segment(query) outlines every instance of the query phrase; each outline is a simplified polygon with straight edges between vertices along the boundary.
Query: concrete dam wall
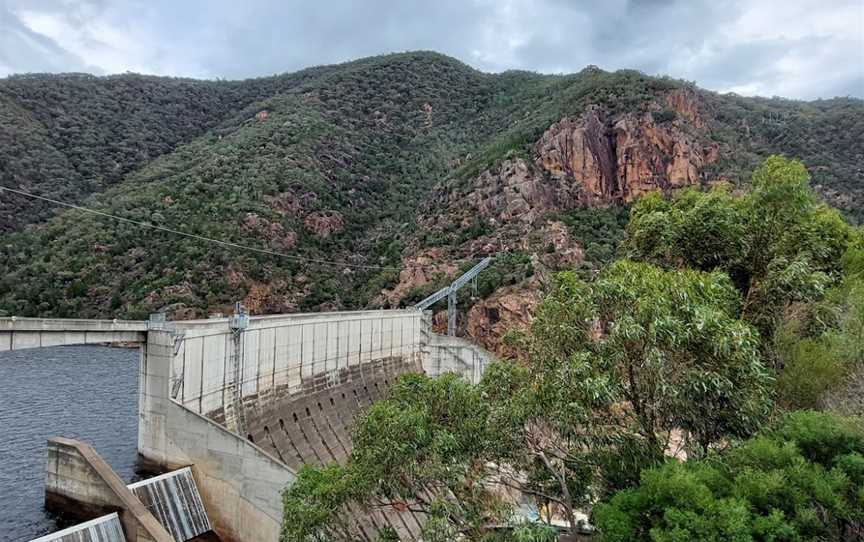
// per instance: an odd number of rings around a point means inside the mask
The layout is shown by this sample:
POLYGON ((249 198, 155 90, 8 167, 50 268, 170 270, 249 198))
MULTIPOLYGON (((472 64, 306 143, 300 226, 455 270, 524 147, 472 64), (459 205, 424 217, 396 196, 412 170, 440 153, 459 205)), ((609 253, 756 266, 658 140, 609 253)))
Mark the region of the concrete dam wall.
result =
POLYGON ((311 382, 319 383, 323 374, 335 386, 340 376, 350 369, 387 359, 409 362, 421 361, 421 350, 428 341, 428 330, 424 330, 422 313, 415 311, 368 311, 256 317, 251 319, 248 328, 237 334, 229 333, 227 321, 206 321, 199 325, 182 322, 182 334, 171 367, 172 397, 186 408, 232 427, 238 422, 233 411, 240 400, 254 406, 268 402, 276 395, 301 393, 309 389, 311 382))
MULTIPOLYGON (((147 461, 161 468, 191 467, 215 531, 226 541, 277 541, 281 520, 281 491, 293 482, 300 465, 345 461, 351 452, 350 428, 356 415, 385 393, 388 386, 402 373, 424 371, 432 375, 452 370, 476 381, 490 356, 462 340, 433 336, 428 315, 416 310, 388 310, 252 317, 245 328, 232 330, 229 318, 150 325, 142 351, 139 408, 139 453, 147 461)), ((356 514, 358 537, 372 540, 379 529, 389 525, 405 539, 417 539, 424 519, 408 512, 387 510, 356 514)))
MULTIPOLYGON (((432 334, 430 314, 410 309, 222 318, 169 322, 155 317, 146 322, 0 318, 0 350, 84 343, 139 342, 138 452, 144 464, 165 472, 188 468, 182 480, 197 487, 202 507, 193 506, 224 542, 277 542, 282 514, 281 492, 294 481, 301 465, 346 461, 352 450, 351 427, 356 416, 380 397, 401 373, 421 371, 433 376, 453 371, 476 383, 492 356, 466 340, 432 334)), ((404 540, 417 540, 424 518, 408 511, 377 509, 352 513, 358 539, 373 540, 382 527, 392 527, 404 540)), ((125 512, 118 515, 128 541, 184 537, 189 533, 160 517, 172 531, 171 535, 152 516, 144 520, 158 536, 136 526, 125 512)), ((107 469, 75 469, 73 465, 97 463, 90 452, 62 456, 85 458, 81 461, 52 462, 49 448, 49 474, 53 464, 60 480, 70 479, 61 468, 72 468, 71 472, 100 472, 107 469)), ((77 503, 107 504, 94 498, 91 491, 67 494, 49 479, 46 489, 50 497, 77 503)), ((110 482, 112 502, 127 502, 123 510, 134 510, 141 502, 116 480, 110 482)), ((159 489, 166 494, 183 494, 179 485, 159 489)), ((107 473, 97 480, 112 480, 107 473)), ((103 487, 96 481, 86 487, 103 487)))

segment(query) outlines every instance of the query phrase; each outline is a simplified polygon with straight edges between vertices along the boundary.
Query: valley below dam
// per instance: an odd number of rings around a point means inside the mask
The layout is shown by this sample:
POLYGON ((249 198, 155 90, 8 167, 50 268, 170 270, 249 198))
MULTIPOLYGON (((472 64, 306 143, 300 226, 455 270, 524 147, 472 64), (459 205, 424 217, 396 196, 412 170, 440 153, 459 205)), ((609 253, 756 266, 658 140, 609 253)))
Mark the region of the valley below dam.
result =
POLYGON ((90 443, 126 482, 136 479, 137 441, 137 397, 138 349, 79 346, 29 349, 0 353, 0 542, 25 542, 66 526, 62 519, 48 514, 43 507, 47 439, 56 436, 76 438, 90 443))

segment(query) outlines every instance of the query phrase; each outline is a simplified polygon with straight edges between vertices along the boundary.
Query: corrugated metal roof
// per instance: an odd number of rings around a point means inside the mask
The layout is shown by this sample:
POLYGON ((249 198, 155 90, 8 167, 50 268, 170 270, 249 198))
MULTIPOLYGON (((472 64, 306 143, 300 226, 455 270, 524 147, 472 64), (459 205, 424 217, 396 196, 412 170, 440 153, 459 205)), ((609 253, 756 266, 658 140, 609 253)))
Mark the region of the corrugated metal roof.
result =
POLYGON ((128 487, 177 541, 185 542, 212 529, 190 468, 186 467, 182 469, 129 485, 128 487))
POLYGON ((33 540, 30 542, 126 542, 117 512, 107 515, 33 540))

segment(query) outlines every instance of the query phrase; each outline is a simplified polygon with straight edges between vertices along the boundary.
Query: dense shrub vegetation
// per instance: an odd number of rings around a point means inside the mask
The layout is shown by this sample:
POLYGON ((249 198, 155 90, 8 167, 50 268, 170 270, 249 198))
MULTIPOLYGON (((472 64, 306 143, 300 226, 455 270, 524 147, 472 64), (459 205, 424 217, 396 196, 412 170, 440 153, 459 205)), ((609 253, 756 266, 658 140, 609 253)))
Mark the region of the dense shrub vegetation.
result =
POLYGON ((625 228, 628 221, 629 210, 627 206, 607 208, 577 208, 566 214, 562 219, 581 246, 585 246, 584 267, 591 269, 595 269, 613 260, 618 254, 619 247, 625 236, 625 228))
POLYGON ((814 407, 825 390, 838 383, 862 358, 861 342, 862 332, 861 231, 848 225, 835 210, 819 202, 809 187, 808 175, 801 163, 772 156, 754 172, 751 191, 738 196, 721 187, 708 192, 685 191, 668 200, 653 194, 640 200, 632 209, 625 249, 630 256, 675 269, 686 268, 726 272, 741 293, 740 317, 760 330, 766 361, 782 371, 779 377, 780 400, 791 406, 814 407))
MULTIPOLYGON (((403 254, 422 246, 444 246, 496 233, 488 223, 479 220, 465 228, 456 224, 445 234, 418 229, 416 213, 437 211, 427 199, 436 183, 465 181, 509 155, 529 156, 532 144, 550 124, 567 115, 578 116, 591 104, 614 113, 641 112, 672 89, 685 87, 699 94, 713 120, 707 131, 720 144, 721 158, 707 175, 741 182, 764 155, 780 152, 803 158, 821 194, 853 216, 860 211, 863 106, 859 100, 841 99, 808 103, 721 96, 695 89, 687 83, 626 70, 610 73, 591 67, 570 76, 548 76, 524 72, 483 74, 440 54, 420 52, 382 56, 249 81, 199 81, 142 76, 30 75, 0 79, 0 184, 165 227, 298 256, 380 268, 311 264, 230 249, 84 214, 5 192, 0 193, 0 277, 0 314, 69 316, 138 317, 163 308, 181 317, 227 310, 233 300, 253 296, 257 312, 366 306, 396 278, 403 254), (345 227, 324 237, 303 224, 311 213, 339 212, 345 227)), ((625 211, 615 209, 575 211, 565 218, 575 236, 587 244, 586 266, 593 269, 615 257, 625 211)), ((686 119, 673 118, 667 108, 653 113, 656 122, 685 123, 686 119)), ((547 247, 528 247, 527 252, 542 252, 547 247)))
POLYGON ((620 492, 594 511, 604 542, 626 542, 646 539, 656 542, 693 540, 716 541, 741 540, 813 540, 852 541, 864 538, 864 426, 860 420, 845 419, 817 412, 799 411, 786 416, 774 427, 766 429, 762 434, 735 447, 703 459, 681 463, 675 461, 642 471, 639 487, 620 492))
POLYGON ((862 271, 864 267, 861 233, 816 199, 801 163, 772 156, 753 173, 752 188, 742 195, 720 190, 682 193, 670 199, 649 194, 633 206, 624 247, 630 258, 610 262, 595 277, 581 278, 577 272, 562 272, 538 309, 529 330, 512 336, 517 359, 491 364, 477 386, 455 377, 402 376, 386 399, 372 405, 355 426, 353 450, 347 465, 305 469, 284 495, 283 541, 352 540, 350 514, 372 507, 408 508, 426 514, 425 540, 542 540, 549 510, 562 519, 571 535, 581 528, 573 513, 577 508, 591 509, 600 541, 736 541, 862 540, 864 529, 864 418, 785 409, 820 406, 820 397, 864 366, 862 343, 862 271), (539 532, 526 532, 514 518, 514 509, 527 503, 506 497, 512 489, 540 512, 539 532))
MULTIPOLYGON (((317 74, 318 70, 305 70, 294 74, 240 82, 217 82, 127 74, 105 77, 77 74, 58 75, 36 74, 13 76, 0 81, 0 179, 4 185, 75 203, 90 194, 104 191, 130 173, 236 115, 250 104, 284 91, 317 74)), ((51 215, 52 208, 34 200, 5 198, 0 203, 0 231, 9 231, 51 215)))
POLYGON ((743 181, 767 154, 781 154, 803 160, 813 177, 813 183, 832 205, 841 209, 857 223, 864 222, 864 187, 861 182, 862 173, 858 165, 864 157, 864 119, 861 115, 861 101, 853 98, 839 98, 806 102, 780 99, 748 98, 736 96, 710 94, 710 99, 718 121, 711 132, 714 139, 735 149, 733 153, 724 153, 714 169, 729 180, 743 181))
MULTIPOLYGON (((274 299, 255 310, 274 311, 327 306, 363 306, 373 294, 361 287, 379 271, 350 265, 398 267, 400 250, 380 250, 382 239, 390 245, 432 184, 447 175, 447 164, 481 134, 473 119, 492 94, 484 76, 455 61, 433 54, 413 54, 369 59, 326 70, 314 70, 271 80, 253 80, 227 86, 253 105, 214 111, 211 131, 125 175, 122 183, 87 201, 88 206, 123 217, 293 255, 346 262, 347 266, 298 265, 295 261, 230 250, 73 211, 35 229, 7 235, 0 264, 4 270, 0 304, 7 313, 23 315, 92 316, 110 314, 135 318, 160 308, 178 308, 197 315, 229 306, 230 300, 244 297, 255 284, 268 284, 274 299), (318 211, 337 211, 344 218, 344 229, 326 238, 304 227, 304 217, 318 211), (268 113, 262 121, 254 117, 260 110, 268 113)), ((123 139, 103 130, 97 138, 80 151, 100 155, 100 140, 123 139)), ((75 201, 74 196, 35 184, 22 185, 34 192, 75 201)), ((26 198, 3 193, 3 201, 24 210, 30 204, 26 198)), ((3 81, 10 87, 27 83, 39 87, 41 78, 3 81)), ((165 119, 186 126, 180 114, 165 115, 165 119)), ((103 79, 81 78, 91 86, 107 85, 103 79)), ((60 186, 81 188, 73 179, 60 186)), ((28 163, 40 163, 32 151, 28 163)), ((96 110, 110 109, 99 101, 96 110)), ((140 149, 133 141, 122 145, 140 149)))

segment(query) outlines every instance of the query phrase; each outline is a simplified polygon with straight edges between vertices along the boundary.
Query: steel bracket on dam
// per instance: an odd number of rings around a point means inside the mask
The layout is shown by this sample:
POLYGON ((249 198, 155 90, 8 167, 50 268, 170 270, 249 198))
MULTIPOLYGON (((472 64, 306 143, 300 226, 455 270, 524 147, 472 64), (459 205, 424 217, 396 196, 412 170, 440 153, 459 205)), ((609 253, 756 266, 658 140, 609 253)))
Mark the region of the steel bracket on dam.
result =
MULTIPOLYGON (((0 350, 71 344, 139 342, 138 451, 144 463, 162 471, 190 468, 213 529, 226 542, 278 541, 282 511, 281 491, 293 482, 301 465, 345 461, 351 450, 351 426, 356 415, 386 393, 387 388, 401 373, 422 371, 433 376, 454 371, 476 383, 492 356, 466 340, 433 334, 429 312, 407 309, 256 316, 249 317, 246 327, 231 326, 230 318, 183 321, 56 320, 0 318, 0 350)), ((423 517, 392 509, 357 514, 358 539, 372 539, 382 527, 392 527, 405 540, 418 540, 423 517)))

